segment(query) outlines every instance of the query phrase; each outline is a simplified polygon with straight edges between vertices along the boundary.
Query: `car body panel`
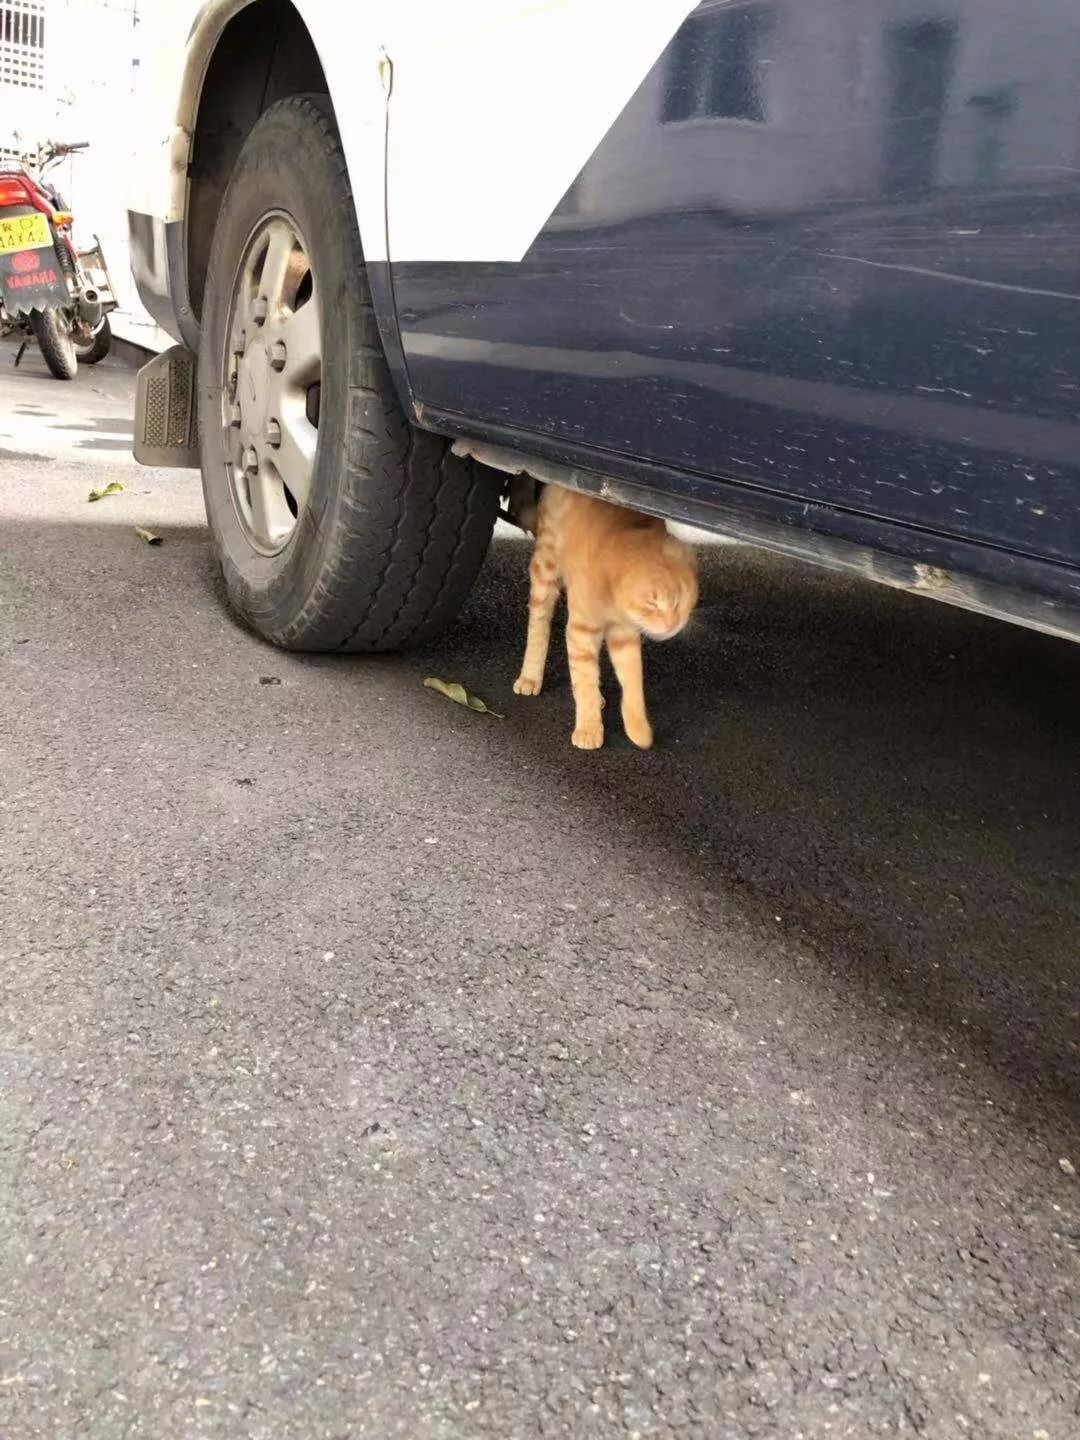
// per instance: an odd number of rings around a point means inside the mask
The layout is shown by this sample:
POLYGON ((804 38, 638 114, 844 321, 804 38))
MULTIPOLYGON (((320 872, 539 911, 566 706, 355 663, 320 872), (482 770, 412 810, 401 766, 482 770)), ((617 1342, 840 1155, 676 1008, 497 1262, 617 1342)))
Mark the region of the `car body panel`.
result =
POLYGON ((594 468, 606 453, 1069 563, 1080 560, 1080 86, 1080 7, 1050 0, 1037 22, 1004 0, 941 7, 932 23, 922 7, 871 0, 701 5, 657 61, 520 263, 399 263, 392 252, 395 297, 412 389, 423 405, 492 425, 591 448, 594 468), (755 65, 737 66, 703 103, 736 115, 688 115, 685 89, 714 23, 737 49, 737 27, 767 16, 768 41, 755 65), (939 83, 909 93, 920 66, 939 70, 939 83))

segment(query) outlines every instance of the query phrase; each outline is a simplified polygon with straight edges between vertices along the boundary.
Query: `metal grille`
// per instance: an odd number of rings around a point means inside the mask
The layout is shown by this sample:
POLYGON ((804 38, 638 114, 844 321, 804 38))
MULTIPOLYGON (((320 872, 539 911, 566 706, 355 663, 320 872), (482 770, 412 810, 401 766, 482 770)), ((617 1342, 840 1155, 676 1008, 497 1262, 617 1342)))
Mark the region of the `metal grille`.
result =
POLYGON ((47 0, 0 0, 0 87, 5 85, 38 90, 45 90, 45 17, 47 0))
POLYGON ((147 388, 147 396, 143 426, 144 432, 143 438, 146 445, 155 448, 165 448, 169 440, 169 386, 166 378, 153 378, 147 388))
POLYGON ((187 365, 178 375, 174 376, 170 388, 168 422, 168 438, 167 443, 171 446, 190 446, 197 443, 197 436, 192 433, 191 399, 193 379, 190 373, 191 367, 187 365))
POLYGON ((142 425, 144 445, 156 449, 189 448, 198 444, 191 403, 193 380, 192 367, 187 363, 175 359, 172 368, 148 378, 142 425))

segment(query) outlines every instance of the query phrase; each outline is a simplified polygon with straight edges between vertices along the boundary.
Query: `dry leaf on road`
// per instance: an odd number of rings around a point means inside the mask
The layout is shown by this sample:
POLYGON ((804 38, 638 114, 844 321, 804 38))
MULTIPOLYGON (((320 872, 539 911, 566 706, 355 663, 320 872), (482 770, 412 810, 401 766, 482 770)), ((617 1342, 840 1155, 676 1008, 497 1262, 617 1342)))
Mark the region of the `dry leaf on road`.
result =
POLYGON ((423 681, 424 686, 439 693, 453 702, 476 712, 490 715, 500 719, 505 717, 489 708, 481 699, 471 694, 459 682, 448 682, 432 676, 423 681))

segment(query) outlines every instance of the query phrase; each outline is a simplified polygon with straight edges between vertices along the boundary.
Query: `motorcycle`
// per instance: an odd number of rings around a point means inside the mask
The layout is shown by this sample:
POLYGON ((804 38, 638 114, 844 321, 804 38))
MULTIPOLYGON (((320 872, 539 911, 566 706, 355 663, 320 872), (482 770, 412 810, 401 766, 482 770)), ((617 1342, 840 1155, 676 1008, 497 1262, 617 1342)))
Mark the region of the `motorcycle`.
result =
POLYGON ((112 342, 108 314, 118 306, 100 243, 95 235, 94 248, 78 251, 72 237, 73 218, 59 193, 45 178, 48 171, 67 156, 89 147, 84 143, 62 145, 49 142, 21 161, 0 161, 0 336, 16 331, 35 338, 50 372, 58 379, 74 380, 79 362, 95 364, 107 355, 112 342))

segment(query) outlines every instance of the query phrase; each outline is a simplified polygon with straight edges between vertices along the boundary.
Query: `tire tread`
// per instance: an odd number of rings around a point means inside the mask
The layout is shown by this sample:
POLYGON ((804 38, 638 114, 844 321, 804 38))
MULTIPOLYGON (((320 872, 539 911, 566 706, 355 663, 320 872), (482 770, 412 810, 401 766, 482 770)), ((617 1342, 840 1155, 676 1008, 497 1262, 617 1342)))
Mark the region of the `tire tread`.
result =
MULTIPOLYGON (((283 648, 346 652, 391 650, 429 640, 452 619, 469 592, 487 549, 498 506, 498 483, 469 460, 453 455, 448 439, 414 428, 400 407, 380 343, 372 298, 362 266, 349 304, 354 307, 355 333, 359 336, 347 401, 345 460, 353 484, 327 513, 331 528, 324 547, 325 563, 304 604, 284 624, 279 616, 262 615, 250 586, 238 584, 243 609, 266 637, 283 648)), ((293 96, 278 102, 262 119, 290 111, 316 127, 333 176, 333 204, 351 227, 350 248, 361 254, 354 198, 339 137, 325 96, 293 96)))
POLYGON ((66 381, 75 380, 78 365, 77 354, 73 341, 61 331, 55 311, 31 311, 30 323, 42 355, 50 372, 55 378, 66 381))

